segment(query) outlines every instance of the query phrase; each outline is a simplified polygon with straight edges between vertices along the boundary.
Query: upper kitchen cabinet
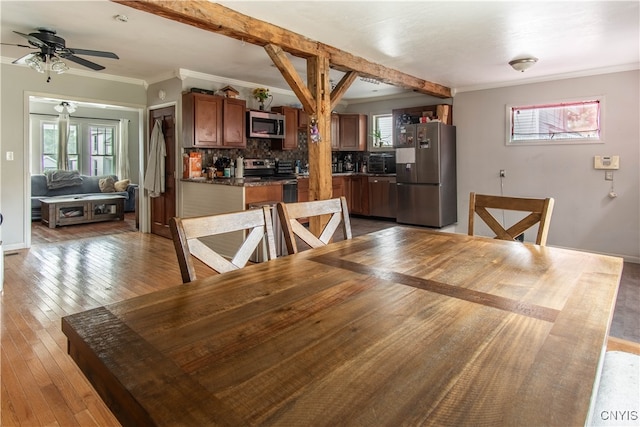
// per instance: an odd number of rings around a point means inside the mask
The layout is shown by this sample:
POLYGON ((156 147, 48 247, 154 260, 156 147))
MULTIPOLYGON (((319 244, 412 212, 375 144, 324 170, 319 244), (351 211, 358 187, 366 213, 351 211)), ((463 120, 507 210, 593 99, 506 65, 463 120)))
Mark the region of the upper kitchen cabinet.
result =
POLYGON ((307 113, 302 109, 298 109, 298 128, 302 130, 307 131, 308 130, 309 122, 309 117, 307 113))
POLYGON ((246 127, 246 101, 241 99, 233 98, 223 98, 223 141, 222 145, 228 147, 238 147, 242 148, 246 147, 245 131, 246 127))
POLYGON ((452 125, 452 105, 440 104, 442 105, 434 105, 396 109, 392 109, 393 125, 395 128, 401 123, 409 120, 413 123, 419 123, 420 117, 425 116, 432 118, 439 118, 444 124, 452 125))
POLYGON ((340 147, 339 143, 340 137, 340 115, 332 113, 331 118, 331 147, 332 151, 339 151, 340 147))
POLYGON ((340 124, 339 129, 339 151, 366 151, 367 147, 367 123, 368 119, 367 115, 359 114, 340 114, 339 117, 340 124))
POLYGON ((231 147, 246 147, 245 132, 245 121, 246 101, 239 99, 189 92, 182 95, 183 117, 183 147, 214 147, 218 148, 231 147))
POLYGON ((298 124, 299 110, 295 108, 283 106, 271 107, 271 111, 277 113, 285 115, 285 135, 284 139, 278 140, 275 139, 271 140, 271 148, 278 150, 295 150, 298 146, 298 124))
POLYGON ((183 146, 188 147, 218 147, 222 146, 222 110, 224 98, 210 95, 189 92, 182 95, 182 104, 183 114, 182 118, 183 126, 183 146))

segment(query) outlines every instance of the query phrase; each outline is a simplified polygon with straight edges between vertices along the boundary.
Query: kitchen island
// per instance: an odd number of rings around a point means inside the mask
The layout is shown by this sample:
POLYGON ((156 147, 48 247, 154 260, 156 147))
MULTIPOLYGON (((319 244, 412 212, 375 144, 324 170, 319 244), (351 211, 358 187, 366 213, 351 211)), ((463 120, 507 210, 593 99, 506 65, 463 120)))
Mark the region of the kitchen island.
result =
MULTIPOLYGON (((180 203, 181 209, 179 215, 183 217, 190 217, 219 214, 240 211, 248 209, 254 204, 265 203, 275 204, 276 202, 283 201, 283 188, 296 184, 296 179, 264 180, 257 178, 216 178, 212 179, 181 179, 180 203)), ((232 256, 245 239, 241 231, 223 235, 213 236, 207 239, 207 244, 223 255, 232 256)))
MULTIPOLYGON (((267 179, 256 177, 234 178, 220 178, 208 179, 202 178, 182 179, 183 188, 182 196, 183 216, 203 215, 208 214, 230 212, 236 210, 248 209, 250 204, 268 201, 309 201, 309 174, 298 174, 296 178, 283 178, 271 177, 267 179), (296 198, 287 195, 287 186, 297 185, 296 198), (211 205, 214 199, 221 199, 225 202, 221 206, 211 205), (208 188, 204 188, 201 184, 209 184, 208 188), (201 200, 204 194, 207 200, 201 200), (232 200, 224 199, 232 196, 232 200)), ((381 205, 386 204, 395 205, 395 174, 390 173, 384 174, 351 172, 333 173, 333 197, 346 196, 349 208, 351 214, 395 218, 395 209, 386 209, 381 205)))

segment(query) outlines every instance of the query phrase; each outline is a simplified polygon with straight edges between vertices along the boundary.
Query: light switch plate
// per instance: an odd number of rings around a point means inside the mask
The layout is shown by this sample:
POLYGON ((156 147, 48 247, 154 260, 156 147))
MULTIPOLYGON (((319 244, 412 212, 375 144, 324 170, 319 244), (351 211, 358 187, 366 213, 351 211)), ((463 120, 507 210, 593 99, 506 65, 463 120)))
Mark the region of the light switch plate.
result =
POLYGON ((594 156, 594 169, 616 170, 620 169, 619 168, 619 156, 594 156))

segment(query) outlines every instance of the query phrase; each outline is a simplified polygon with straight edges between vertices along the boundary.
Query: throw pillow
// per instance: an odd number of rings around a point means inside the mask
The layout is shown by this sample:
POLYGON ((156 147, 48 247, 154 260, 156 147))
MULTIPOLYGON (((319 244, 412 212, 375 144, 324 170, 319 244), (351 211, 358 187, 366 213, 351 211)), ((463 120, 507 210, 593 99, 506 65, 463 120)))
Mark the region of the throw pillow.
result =
POLYGON ((109 177, 99 179, 99 187, 101 191, 101 192, 105 193, 110 192, 115 192, 115 185, 114 187, 115 182, 113 178, 109 177))
POLYGON ((116 193, 117 192, 123 192, 127 191, 127 189, 130 183, 130 179, 123 179, 125 180, 120 180, 115 182, 114 185, 116 193))

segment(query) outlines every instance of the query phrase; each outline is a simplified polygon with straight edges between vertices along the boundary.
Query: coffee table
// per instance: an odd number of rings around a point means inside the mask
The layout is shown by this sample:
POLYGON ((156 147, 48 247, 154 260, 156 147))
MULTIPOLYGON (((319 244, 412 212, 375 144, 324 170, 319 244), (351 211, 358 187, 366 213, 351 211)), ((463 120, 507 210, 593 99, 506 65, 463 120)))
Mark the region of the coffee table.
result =
POLYGON ((42 214, 42 223, 47 224, 50 229, 59 226, 124 219, 124 204, 125 196, 119 195, 88 195, 84 196, 41 198, 42 214))

